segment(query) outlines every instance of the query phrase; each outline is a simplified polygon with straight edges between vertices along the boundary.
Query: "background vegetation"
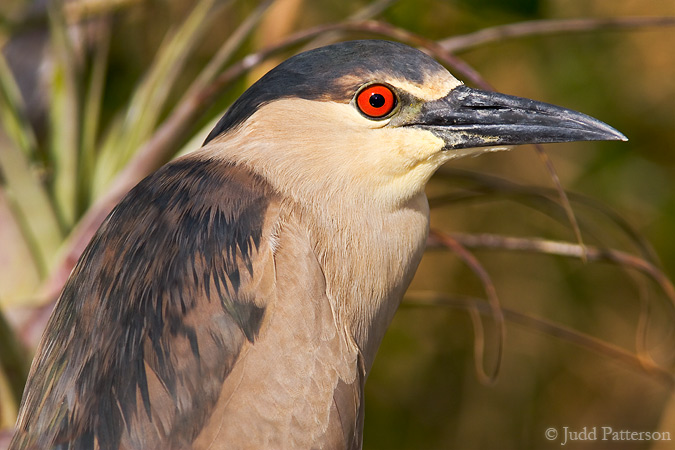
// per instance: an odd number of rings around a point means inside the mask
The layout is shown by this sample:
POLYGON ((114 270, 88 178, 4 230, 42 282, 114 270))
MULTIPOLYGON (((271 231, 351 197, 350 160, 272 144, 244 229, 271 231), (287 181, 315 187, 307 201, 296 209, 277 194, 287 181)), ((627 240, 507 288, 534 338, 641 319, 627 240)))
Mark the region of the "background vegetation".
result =
MULTIPOLYGON (((546 147, 546 153, 528 148, 455 162, 442 169, 429 185, 434 236, 407 298, 386 337, 367 386, 365 449, 495 449, 560 448, 560 441, 547 441, 546 428, 609 426, 621 430, 675 432, 674 367, 675 293, 668 279, 675 270, 675 144, 675 3, 671 0, 416 0, 382 1, 288 0, 77 0, 65 2, 3 0, 0 11, 0 430, 12 427, 30 359, 52 305, 73 264, 100 220, 130 186, 178 153, 197 148, 224 109, 261 74, 286 57, 309 46, 356 37, 387 37, 424 47, 470 84, 489 85, 502 92, 543 100, 586 112, 618 128, 631 139, 628 143, 576 143, 546 147), (551 162, 567 192, 580 232, 576 232, 549 168, 551 162)), ((597 442, 571 443, 564 448, 670 449, 673 442, 597 442)))

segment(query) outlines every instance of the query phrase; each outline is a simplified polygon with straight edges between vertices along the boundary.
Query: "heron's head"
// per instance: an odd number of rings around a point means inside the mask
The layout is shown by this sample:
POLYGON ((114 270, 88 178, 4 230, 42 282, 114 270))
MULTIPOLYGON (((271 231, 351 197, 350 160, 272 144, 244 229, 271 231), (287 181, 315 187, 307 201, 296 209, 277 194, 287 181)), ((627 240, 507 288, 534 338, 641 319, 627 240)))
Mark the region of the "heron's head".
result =
POLYGON ((287 60, 269 72, 244 93, 225 114, 208 137, 205 144, 220 146, 225 153, 264 175, 276 186, 300 198, 320 194, 323 201, 333 198, 383 202, 388 205, 397 204, 419 193, 435 170, 447 160, 521 144, 597 140, 627 140, 622 134, 600 121, 579 112, 532 100, 467 87, 427 54, 402 44, 377 40, 362 40, 336 44, 302 53, 287 60))

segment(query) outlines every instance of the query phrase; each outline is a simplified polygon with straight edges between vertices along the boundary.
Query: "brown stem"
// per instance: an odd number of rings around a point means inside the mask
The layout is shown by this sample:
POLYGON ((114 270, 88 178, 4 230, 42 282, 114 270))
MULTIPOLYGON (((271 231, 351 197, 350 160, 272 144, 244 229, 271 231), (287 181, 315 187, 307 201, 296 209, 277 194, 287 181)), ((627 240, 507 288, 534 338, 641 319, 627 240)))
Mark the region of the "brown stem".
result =
MULTIPOLYGON (((554 322, 506 308, 502 308, 503 317, 509 321, 539 332, 562 339, 603 356, 608 357, 628 366, 645 372, 660 382, 670 387, 675 386, 675 375, 670 371, 621 348, 594 337, 554 322)), ((482 314, 487 315, 492 314, 491 308, 484 300, 467 297, 453 296, 437 292, 413 291, 406 294, 403 305, 410 306, 442 306, 477 310, 482 314)))
MULTIPOLYGON (((539 253, 551 255, 556 255, 581 259, 585 255, 588 261, 603 261, 631 268, 647 275, 657 283, 669 300, 675 311, 675 288, 670 280, 661 270, 651 263, 637 256, 611 249, 602 249, 591 246, 582 247, 578 244, 534 238, 524 238, 503 236, 492 234, 463 234, 453 233, 452 237, 463 246, 469 248, 480 248, 539 253)), ((431 246, 440 244, 446 247, 445 243, 433 241, 437 234, 431 234, 431 246)))
POLYGON ((571 226, 577 242, 582 250, 582 254, 581 258, 583 262, 586 262, 585 246, 579 224, 567 194, 563 187, 557 172, 553 163, 541 144, 534 144, 535 150, 538 156, 544 165, 553 183, 559 199, 560 203, 571 226))
POLYGON ((485 340, 483 326, 477 309, 468 308, 474 329, 474 357, 476 372, 481 382, 487 385, 493 385, 497 380, 501 366, 506 336, 506 330, 502 310, 495 286, 486 270, 473 254, 472 254, 451 235, 437 230, 430 230, 430 238, 438 240, 441 244, 455 253, 480 279, 487 296, 490 313, 498 330, 498 337, 496 361, 492 373, 488 374, 484 367, 485 340))
POLYGON ((482 29, 472 33, 451 37, 440 41, 440 45, 447 51, 454 52, 461 52, 482 45, 514 38, 539 35, 547 35, 571 33, 626 29, 649 27, 664 27, 675 26, 675 17, 620 17, 616 18, 599 18, 539 20, 516 23, 482 29))

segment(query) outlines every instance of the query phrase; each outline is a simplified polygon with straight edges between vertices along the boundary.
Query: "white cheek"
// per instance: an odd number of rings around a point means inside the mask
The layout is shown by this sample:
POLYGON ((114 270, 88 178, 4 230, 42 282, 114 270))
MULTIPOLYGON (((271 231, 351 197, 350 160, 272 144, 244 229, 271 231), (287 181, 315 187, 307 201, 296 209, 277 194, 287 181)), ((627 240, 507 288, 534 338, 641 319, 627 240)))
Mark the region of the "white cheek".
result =
POLYGON ((425 163, 432 159, 441 152, 444 146, 444 141, 440 138, 429 131, 415 128, 407 128, 394 128, 381 130, 383 137, 379 139, 383 144, 383 150, 388 153, 389 159, 395 160, 398 167, 408 170, 422 163, 425 163))
POLYGON ((281 191, 288 191, 295 198, 337 198, 346 202, 350 196, 357 203, 367 199, 393 204, 398 204, 421 192, 428 179, 443 161, 443 140, 427 131, 410 127, 388 127, 389 120, 371 120, 363 116, 352 105, 294 99, 277 101, 264 106, 239 129, 225 140, 214 141, 220 146, 219 151, 223 156, 248 165, 254 170, 262 174, 281 191))

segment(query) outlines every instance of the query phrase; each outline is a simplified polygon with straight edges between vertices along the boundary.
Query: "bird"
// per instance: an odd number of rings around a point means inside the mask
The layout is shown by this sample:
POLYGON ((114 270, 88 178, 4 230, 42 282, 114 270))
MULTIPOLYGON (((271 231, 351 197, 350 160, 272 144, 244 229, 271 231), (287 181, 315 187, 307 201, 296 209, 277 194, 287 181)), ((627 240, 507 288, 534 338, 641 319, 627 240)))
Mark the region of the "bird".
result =
POLYGON ((361 449, 363 440, 364 387, 380 344, 423 255, 429 228, 429 209, 424 187, 437 168, 451 160, 523 144, 626 139, 619 131, 583 113, 541 102, 468 87, 428 54, 399 42, 369 39, 337 43, 292 56, 261 77, 228 108, 199 149, 171 161, 138 183, 108 215, 82 254, 62 290, 33 359, 10 449, 101 449, 361 449))

